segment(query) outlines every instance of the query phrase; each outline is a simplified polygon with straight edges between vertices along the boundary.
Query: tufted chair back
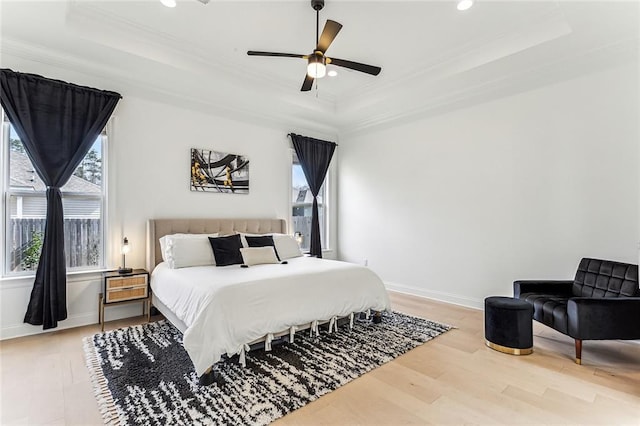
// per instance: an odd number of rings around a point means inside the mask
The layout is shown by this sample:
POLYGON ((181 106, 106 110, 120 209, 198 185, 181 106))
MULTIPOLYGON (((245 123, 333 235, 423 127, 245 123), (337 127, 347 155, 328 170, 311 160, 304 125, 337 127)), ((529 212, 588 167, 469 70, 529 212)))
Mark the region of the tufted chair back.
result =
POLYGON ((574 296, 579 297, 640 297, 640 292, 638 280, 638 265, 588 258, 583 258, 580 263, 575 277, 572 290, 574 296))

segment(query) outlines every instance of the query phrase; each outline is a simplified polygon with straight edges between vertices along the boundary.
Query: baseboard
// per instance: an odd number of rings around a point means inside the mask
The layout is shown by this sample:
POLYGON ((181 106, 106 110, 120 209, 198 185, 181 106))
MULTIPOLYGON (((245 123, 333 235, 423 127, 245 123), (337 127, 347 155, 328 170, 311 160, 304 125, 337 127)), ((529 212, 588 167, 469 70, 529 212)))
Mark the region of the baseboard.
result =
MULTIPOLYGON (((58 323, 58 327, 51 329, 43 330, 41 326, 36 326, 25 323, 2 327, 0 330, 0 340, 9 339, 57 331, 94 324, 98 324, 98 315, 97 310, 95 311, 73 315, 69 315, 66 319, 58 323)), ((105 313, 106 321, 109 321, 141 315, 141 308, 135 305, 119 306, 110 307, 105 313)))
POLYGON ((396 283, 385 281, 384 283, 386 288, 391 291, 397 292, 430 299, 476 309, 483 310, 484 308, 484 301, 461 296, 449 293, 416 288, 396 283))
POLYGON ((65 320, 60 322, 57 328, 45 330, 42 329, 42 326, 36 326, 26 323, 3 327, 0 331, 0 340, 2 340, 25 336, 45 333, 97 323, 97 313, 93 312, 78 315, 70 316, 65 320))

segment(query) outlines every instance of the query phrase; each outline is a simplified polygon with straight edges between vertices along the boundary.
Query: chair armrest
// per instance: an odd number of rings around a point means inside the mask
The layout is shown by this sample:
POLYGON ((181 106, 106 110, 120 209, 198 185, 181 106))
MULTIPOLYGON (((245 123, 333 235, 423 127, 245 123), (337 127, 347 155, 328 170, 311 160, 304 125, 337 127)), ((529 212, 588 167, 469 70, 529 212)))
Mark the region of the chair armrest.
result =
POLYGON ((575 339, 588 340, 617 339, 640 339, 640 297, 591 298, 587 297, 577 297, 569 300, 567 305, 568 323, 568 334, 575 339))
POLYGON ((522 293, 535 293, 555 295, 571 296, 572 292, 573 280, 518 280, 513 282, 514 297, 519 298, 522 293))

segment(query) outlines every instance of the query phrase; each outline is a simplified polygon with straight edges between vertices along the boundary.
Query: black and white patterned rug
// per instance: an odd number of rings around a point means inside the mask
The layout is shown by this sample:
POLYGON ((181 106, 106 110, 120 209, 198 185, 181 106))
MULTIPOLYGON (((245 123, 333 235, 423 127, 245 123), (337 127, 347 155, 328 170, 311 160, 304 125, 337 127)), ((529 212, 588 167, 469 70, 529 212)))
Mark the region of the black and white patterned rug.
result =
POLYGON ((182 345, 182 334, 166 320, 105 332, 84 339, 86 359, 102 415, 106 424, 139 425, 202 425, 206 424, 265 425, 311 402, 375 368, 451 329, 450 326, 394 312, 383 313, 382 322, 376 325, 368 319, 356 320, 352 331, 346 325, 331 333, 321 329, 320 336, 309 337, 309 331, 296 333, 295 342, 275 346, 272 351, 257 350, 247 353, 245 369, 240 365, 237 355, 215 365, 219 375, 219 382, 209 386, 200 386, 192 364, 182 345))

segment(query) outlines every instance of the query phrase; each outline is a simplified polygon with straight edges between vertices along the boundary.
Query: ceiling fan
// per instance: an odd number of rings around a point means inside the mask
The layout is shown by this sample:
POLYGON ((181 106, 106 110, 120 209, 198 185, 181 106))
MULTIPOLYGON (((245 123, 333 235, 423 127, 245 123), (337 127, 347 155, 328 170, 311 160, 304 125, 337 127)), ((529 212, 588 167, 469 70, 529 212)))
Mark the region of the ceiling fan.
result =
POLYGON ((313 53, 307 55, 297 54, 256 51, 247 51, 248 56, 262 56, 277 57, 300 58, 308 61, 307 73, 301 89, 301 91, 310 91, 315 79, 324 77, 326 74, 326 65, 330 64, 377 76, 381 72, 381 67, 374 66, 346 60, 327 57, 325 53, 343 26, 336 21, 328 20, 326 22, 321 35, 319 37, 319 12, 324 6, 325 0, 311 0, 311 6, 316 12, 316 37, 317 45, 313 53))

